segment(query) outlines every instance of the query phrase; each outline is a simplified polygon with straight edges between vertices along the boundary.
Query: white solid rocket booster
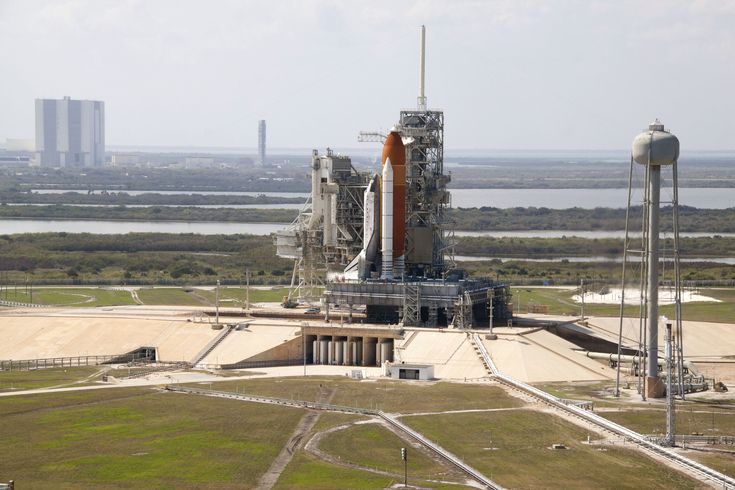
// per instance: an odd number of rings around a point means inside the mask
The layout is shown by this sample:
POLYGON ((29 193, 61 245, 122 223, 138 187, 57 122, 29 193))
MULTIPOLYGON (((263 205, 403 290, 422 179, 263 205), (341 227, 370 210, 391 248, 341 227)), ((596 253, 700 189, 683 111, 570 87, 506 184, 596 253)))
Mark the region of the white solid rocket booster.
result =
POLYGON ((381 205, 381 226, 382 248, 382 279, 393 279, 393 169, 389 157, 385 163, 382 174, 381 205))

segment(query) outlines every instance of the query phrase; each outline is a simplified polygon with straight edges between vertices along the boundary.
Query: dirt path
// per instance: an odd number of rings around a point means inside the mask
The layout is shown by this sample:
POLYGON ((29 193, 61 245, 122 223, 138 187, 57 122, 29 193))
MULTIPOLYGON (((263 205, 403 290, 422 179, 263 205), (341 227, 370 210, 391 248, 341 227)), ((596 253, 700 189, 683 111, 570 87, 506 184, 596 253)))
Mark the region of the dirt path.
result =
POLYGON ((133 289, 131 289, 130 292, 131 295, 136 304, 142 305, 144 304, 142 300, 139 298, 137 290, 133 289))
MULTIPOLYGON (((301 419, 295 429, 291 436, 279 454, 266 472, 261 478, 255 490, 270 490, 275 484, 283 471, 291 460, 295 449, 300 443, 305 434, 311 431, 318 420, 321 413, 320 411, 308 411, 301 419)), ((330 403, 337 389, 322 388, 317 401, 323 403, 330 403)))

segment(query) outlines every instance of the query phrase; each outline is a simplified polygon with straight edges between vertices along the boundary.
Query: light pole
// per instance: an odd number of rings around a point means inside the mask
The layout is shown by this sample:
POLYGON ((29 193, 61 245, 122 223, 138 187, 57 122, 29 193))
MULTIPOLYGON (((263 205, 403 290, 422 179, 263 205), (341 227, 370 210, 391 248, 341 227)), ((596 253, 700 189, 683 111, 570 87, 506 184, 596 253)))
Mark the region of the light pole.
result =
POLYGON ((215 300, 216 314, 216 324, 219 325, 219 295, 220 281, 218 278, 216 285, 216 296, 215 300))
POLYGON ((250 288, 250 273, 249 268, 246 272, 246 309, 249 313, 250 305, 250 294, 249 296, 250 288))
POLYGON ((406 448, 401 448, 401 459, 403 460, 404 464, 404 487, 407 488, 407 452, 406 448))

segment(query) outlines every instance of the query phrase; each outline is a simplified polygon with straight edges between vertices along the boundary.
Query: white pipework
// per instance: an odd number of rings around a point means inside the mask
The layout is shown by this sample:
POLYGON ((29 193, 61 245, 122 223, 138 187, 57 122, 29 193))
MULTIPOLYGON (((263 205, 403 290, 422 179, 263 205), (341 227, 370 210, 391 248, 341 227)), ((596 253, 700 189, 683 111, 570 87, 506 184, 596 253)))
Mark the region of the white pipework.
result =
POLYGON ((420 81, 418 103, 418 109, 422 111, 427 111, 427 100, 425 94, 425 27, 423 24, 421 27, 420 42, 420 81))
POLYGON ((381 209, 382 264, 381 279, 393 279, 393 170, 389 157, 385 163, 382 174, 381 209))

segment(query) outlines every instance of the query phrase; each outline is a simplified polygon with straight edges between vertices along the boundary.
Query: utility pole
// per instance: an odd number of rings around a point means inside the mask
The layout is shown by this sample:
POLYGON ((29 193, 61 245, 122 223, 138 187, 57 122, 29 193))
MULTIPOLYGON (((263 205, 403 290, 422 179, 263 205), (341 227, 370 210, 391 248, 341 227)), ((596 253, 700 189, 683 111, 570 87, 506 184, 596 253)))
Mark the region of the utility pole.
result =
POLYGON ((250 306, 250 298, 249 294, 250 290, 250 272, 248 268, 246 271, 246 310, 248 310, 249 312, 250 306))
POLYGON ((219 292, 220 285, 220 281, 218 278, 216 285, 216 296, 215 300, 216 314, 216 324, 220 325, 219 324, 219 298, 220 290, 219 292))
POLYGON ((406 448, 401 448, 401 459, 403 460, 404 464, 404 487, 407 488, 407 452, 406 448))

